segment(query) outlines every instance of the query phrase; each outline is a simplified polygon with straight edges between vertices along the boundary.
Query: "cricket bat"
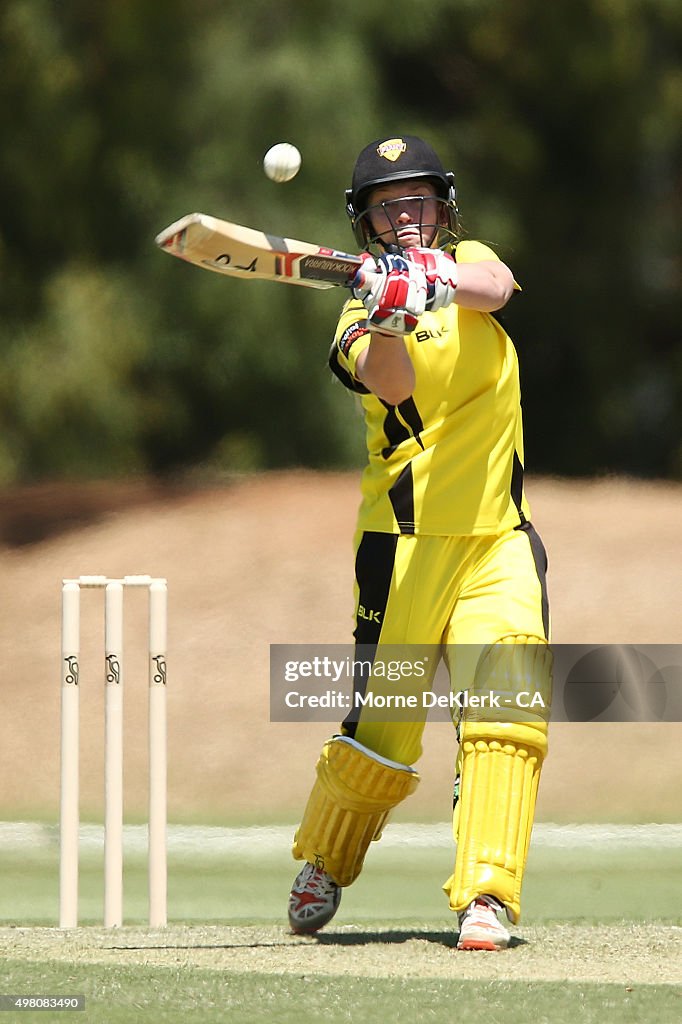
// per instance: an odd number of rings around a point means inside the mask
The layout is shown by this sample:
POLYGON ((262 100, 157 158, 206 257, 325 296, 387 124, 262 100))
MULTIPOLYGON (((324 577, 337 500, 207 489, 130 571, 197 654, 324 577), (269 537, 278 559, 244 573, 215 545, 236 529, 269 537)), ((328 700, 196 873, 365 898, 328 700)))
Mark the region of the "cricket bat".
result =
POLYGON ((199 213, 192 213, 175 222, 158 234, 155 241, 162 250, 200 267, 222 274, 243 279, 257 279, 277 281, 314 288, 349 286, 362 262, 360 257, 313 244, 272 235, 199 213))

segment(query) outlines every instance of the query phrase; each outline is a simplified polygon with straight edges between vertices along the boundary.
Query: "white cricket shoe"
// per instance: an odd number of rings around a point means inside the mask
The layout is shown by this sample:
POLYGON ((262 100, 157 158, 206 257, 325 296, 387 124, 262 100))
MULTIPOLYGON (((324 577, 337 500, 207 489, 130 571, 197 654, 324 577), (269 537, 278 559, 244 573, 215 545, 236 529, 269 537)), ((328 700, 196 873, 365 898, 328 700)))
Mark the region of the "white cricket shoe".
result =
POLYGON ((494 897, 484 895, 472 901, 469 905, 459 916, 459 924, 460 930, 457 948, 461 950, 483 950, 494 951, 507 948, 511 938, 510 934, 498 918, 498 912, 505 909, 494 897))
POLYGON ((296 878, 289 897, 288 916, 292 931, 297 934, 310 934, 320 929, 332 919, 336 912, 340 903, 342 890, 327 873, 307 862, 296 878))

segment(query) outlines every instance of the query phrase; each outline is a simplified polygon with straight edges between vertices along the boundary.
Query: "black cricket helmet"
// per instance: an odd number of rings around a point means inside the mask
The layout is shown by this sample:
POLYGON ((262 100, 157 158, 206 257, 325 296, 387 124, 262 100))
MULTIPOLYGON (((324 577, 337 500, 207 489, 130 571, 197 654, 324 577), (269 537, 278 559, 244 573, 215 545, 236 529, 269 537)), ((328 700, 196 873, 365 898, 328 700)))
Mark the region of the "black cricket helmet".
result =
POLYGON ((431 146, 419 137, 409 135, 376 140, 365 147, 358 156, 353 173, 351 188, 346 190, 346 210, 351 221, 356 241, 362 249, 374 244, 386 249, 391 242, 384 232, 380 238, 374 230, 371 218, 372 210, 383 208, 392 224, 390 213, 391 201, 368 207, 367 203, 372 190, 378 186, 402 180, 426 179, 436 187, 438 205, 437 224, 420 224, 425 231, 432 229, 431 244, 443 248, 453 245, 457 240, 458 214, 454 173, 445 171, 439 158, 431 146))

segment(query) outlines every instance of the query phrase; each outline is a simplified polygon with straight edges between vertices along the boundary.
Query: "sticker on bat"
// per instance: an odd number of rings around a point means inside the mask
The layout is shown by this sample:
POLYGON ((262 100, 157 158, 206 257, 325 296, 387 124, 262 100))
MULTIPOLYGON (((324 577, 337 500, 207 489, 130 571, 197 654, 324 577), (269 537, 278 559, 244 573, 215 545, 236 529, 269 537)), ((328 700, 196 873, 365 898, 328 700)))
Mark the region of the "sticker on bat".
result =
POLYGON ((257 268, 258 256, 254 257, 250 264, 246 266, 236 264, 232 267, 231 256, 227 253, 223 253, 212 259, 202 261, 203 265, 214 266, 218 268, 225 267, 230 267, 230 269, 246 272, 255 272, 257 268))

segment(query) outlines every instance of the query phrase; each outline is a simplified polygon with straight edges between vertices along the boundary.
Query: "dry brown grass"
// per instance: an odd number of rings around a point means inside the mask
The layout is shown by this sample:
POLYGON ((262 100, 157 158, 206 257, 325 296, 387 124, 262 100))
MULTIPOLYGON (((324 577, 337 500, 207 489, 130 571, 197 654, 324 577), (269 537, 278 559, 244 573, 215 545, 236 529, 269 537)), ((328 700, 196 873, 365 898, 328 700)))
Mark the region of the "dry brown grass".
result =
MULTIPOLYGON (((143 572, 168 577, 170 598, 169 705, 170 717, 169 811, 173 820, 294 820, 307 793, 318 748, 331 729, 328 725, 274 724, 268 721, 268 644, 277 642, 349 643, 352 606, 352 533, 358 498, 357 475, 292 472, 257 477, 213 488, 159 490, 147 484, 73 489, 43 489, 2 496, 0 509, 0 573, 4 608, 0 628, 0 817, 56 817, 58 796, 59 696, 59 606, 61 578, 86 573, 121 574, 143 572)), ((535 521, 549 551, 554 640, 563 643, 674 643, 680 636, 682 486, 615 480, 573 482, 538 479, 528 483, 535 521)), ((540 798, 539 816, 547 820, 681 820, 682 725, 555 725, 540 798)), ((82 794, 85 819, 101 810, 103 720, 101 674, 101 611, 91 593, 84 602, 82 686, 82 794)), ((127 813, 141 817, 145 814, 145 653, 134 628, 145 613, 138 594, 127 609, 126 719, 127 813)), ((449 725, 428 726, 420 792, 405 805, 402 819, 448 816, 454 739, 449 725)))

